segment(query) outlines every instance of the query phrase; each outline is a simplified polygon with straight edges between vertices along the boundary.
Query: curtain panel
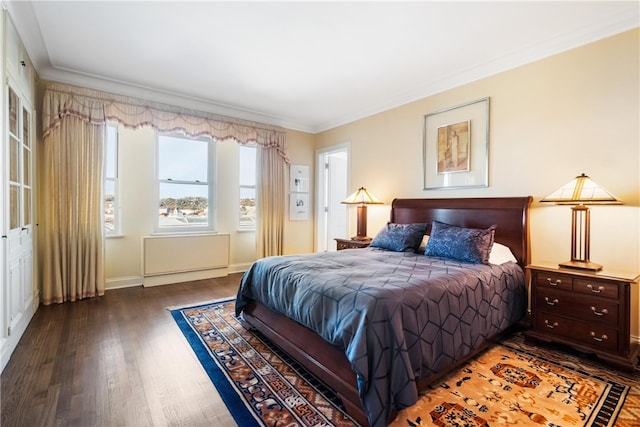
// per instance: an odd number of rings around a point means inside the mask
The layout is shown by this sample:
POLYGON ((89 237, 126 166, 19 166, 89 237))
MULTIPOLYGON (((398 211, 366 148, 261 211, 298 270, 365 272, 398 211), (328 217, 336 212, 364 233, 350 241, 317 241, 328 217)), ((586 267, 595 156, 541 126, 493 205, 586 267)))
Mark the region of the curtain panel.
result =
POLYGON ((102 221, 103 206, 102 199, 104 127, 107 122, 115 121, 128 128, 152 127, 161 132, 181 132, 191 137, 208 136, 218 141, 232 138, 242 144, 255 143, 259 149, 257 198, 258 202, 257 249, 259 257, 282 254, 285 195, 287 155, 285 130, 279 127, 192 110, 58 83, 48 83, 44 94, 42 120, 43 126, 43 168, 40 201, 42 209, 42 298, 44 303, 71 301, 104 294, 104 235, 102 221))
POLYGON ((285 183, 287 167, 276 148, 258 150, 257 165, 259 171, 257 179, 257 215, 259 219, 256 230, 257 248, 257 258, 283 254, 284 240, 284 229, 285 207, 286 190, 285 185, 274 186, 275 181, 285 183))
POLYGON ((40 205, 41 217, 42 303, 47 304, 79 300, 104 294, 104 238, 102 220, 103 203, 102 190, 104 146, 104 125, 92 124, 76 117, 65 117, 44 139, 40 205))

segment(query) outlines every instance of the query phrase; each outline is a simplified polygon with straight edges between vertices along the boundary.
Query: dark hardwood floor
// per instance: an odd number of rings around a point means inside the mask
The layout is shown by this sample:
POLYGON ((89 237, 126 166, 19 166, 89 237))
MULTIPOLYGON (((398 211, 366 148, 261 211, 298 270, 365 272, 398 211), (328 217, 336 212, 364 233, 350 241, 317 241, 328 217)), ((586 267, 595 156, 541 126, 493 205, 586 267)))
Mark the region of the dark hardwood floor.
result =
POLYGON ((186 426, 232 426, 236 424, 172 318, 167 308, 232 296, 236 294, 241 275, 235 274, 228 277, 148 288, 138 287, 106 291, 105 296, 76 302, 39 307, 1 376, 1 407, 0 422, 3 427, 62 426, 99 427, 186 426))

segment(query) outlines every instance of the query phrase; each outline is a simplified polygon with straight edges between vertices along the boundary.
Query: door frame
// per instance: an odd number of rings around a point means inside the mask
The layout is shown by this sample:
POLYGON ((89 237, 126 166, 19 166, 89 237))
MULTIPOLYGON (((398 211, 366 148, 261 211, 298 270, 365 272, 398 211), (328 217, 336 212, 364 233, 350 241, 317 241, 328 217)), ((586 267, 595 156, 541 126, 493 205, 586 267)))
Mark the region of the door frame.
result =
MULTIPOLYGON (((342 143, 321 148, 316 150, 316 198, 315 202, 316 210, 316 223, 314 229, 314 240, 315 244, 314 251, 320 251, 320 241, 327 236, 320 236, 323 229, 326 234, 324 217, 325 215, 324 209, 325 179, 326 169, 321 159, 328 154, 341 151, 346 152, 347 159, 346 160, 346 190, 348 190, 350 183, 350 168, 351 146, 350 140, 342 143)), ((347 222, 345 231, 348 231, 349 224, 347 222)))

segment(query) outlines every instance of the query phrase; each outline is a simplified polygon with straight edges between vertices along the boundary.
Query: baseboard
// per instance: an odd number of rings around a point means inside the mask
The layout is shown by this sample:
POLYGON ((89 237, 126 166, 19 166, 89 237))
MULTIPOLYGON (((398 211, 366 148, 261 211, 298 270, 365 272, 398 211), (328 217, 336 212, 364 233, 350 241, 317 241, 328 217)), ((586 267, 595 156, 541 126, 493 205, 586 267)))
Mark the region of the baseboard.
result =
POLYGON ((154 276, 148 276, 144 277, 143 284, 144 287, 148 287, 172 284, 206 279, 220 277, 226 277, 229 273, 229 268, 223 268, 186 272, 180 273, 166 274, 154 276))
POLYGON ((242 273, 249 269, 249 267, 254 263, 252 262, 248 262, 250 263, 233 264, 229 266, 229 274, 238 273, 242 273))
POLYGON ((143 276, 130 276, 128 277, 121 277, 106 279, 105 284, 105 290, 110 290, 124 288, 139 286, 143 285, 143 276))

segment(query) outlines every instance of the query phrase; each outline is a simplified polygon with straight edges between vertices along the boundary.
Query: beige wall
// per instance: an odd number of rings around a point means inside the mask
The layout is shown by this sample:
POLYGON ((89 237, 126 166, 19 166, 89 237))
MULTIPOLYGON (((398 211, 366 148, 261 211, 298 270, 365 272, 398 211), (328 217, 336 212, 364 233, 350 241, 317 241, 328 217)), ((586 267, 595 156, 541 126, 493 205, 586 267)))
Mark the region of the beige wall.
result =
POLYGON ((286 213, 284 232, 284 253, 289 254, 306 253, 313 252, 314 248, 314 243, 313 239, 314 233, 314 200, 313 177, 315 177, 315 136, 311 134, 289 130, 287 133, 287 144, 288 154, 291 164, 296 165, 305 165, 309 166, 309 175, 312 181, 310 192, 309 220, 305 221, 291 221, 289 218, 289 203, 288 196, 289 192, 287 190, 286 213))
MULTIPOLYGON (((625 206, 596 206, 592 208, 591 259, 612 270, 640 272, 640 150, 639 29, 631 31, 469 84, 318 134, 316 148, 330 146, 347 140, 351 142, 351 182, 365 185, 388 204, 395 197, 449 197, 534 196, 534 203, 531 213, 532 261, 567 261, 570 253, 570 211, 569 207, 540 204, 539 200, 583 172, 624 201, 625 206), (487 96, 491 98, 490 118, 491 128, 489 165, 490 183, 489 188, 424 191, 422 181, 422 122, 425 114, 487 96)), ((369 208, 369 234, 373 235, 388 218, 389 209, 387 205, 369 208)), ((637 336, 639 328, 638 300, 631 309, 636 318, 632 321, 632 332, 637 336)), ((351 231, 355 231, 355 219, 352 217, 351 231)))

